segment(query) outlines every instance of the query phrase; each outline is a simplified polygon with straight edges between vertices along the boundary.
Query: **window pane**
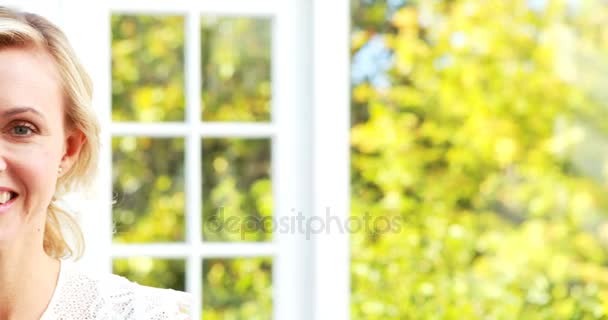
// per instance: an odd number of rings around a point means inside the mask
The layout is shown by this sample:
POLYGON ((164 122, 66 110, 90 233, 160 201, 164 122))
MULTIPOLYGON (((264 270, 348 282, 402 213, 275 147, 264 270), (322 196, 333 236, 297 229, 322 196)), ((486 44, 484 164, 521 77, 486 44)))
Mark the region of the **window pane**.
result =
POLYGON ((164 288, 185 291, 185 261, 174 259, 158 259, 146 257, 131 257, 127 258, 113 259, 113 273, 127 278, 142 285, 160 288, 164 288))
POLYGON ((202 87, 203 121, 269 121, 271 117, 270 112, 271 88, 271 21, 267 19, 202 17, 201 35, 202 49, 202 87))
POLYGON ((184 139, 154 139, 143 137, 116 137, 112 139, 113 159, 113 193, 116 201, 113 211, 115 227, 114 242, 147 242, 180 241, 184 239, 184 139))
POLYGON ((117 121, 140 121, 144 122, 165 121, 179 121, 184 119, 184 18, 180 16, 147 16, 113 15, 111 20, 112 28, 112 120, 117 121))
POLYGON ((203 231, 204 239, 208 241, 266 241, 272 238, 272 227, 271 220, 273 207, 272 188, 270 176, 270 139, 216 139, 203 139, 202 146, 203 200, 203 231))
POLYGON ((272 263, 270 258, 249 258, 247 259, 209 259, 203 261, 203 319, 208 320, 239 319, 253 319, 266 320, 272 318, 272 263))

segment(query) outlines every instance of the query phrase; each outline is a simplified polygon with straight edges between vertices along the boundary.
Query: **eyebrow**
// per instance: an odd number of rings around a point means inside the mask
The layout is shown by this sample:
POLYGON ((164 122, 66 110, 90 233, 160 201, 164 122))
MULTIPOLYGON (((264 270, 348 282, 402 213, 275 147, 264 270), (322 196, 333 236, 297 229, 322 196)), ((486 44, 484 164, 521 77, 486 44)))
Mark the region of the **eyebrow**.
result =
POLYGON ((4 117, 8 117, 16 114, 27 113, 32 113, 43 119, 45 119, 44 118, 43 114, 34 108, 33 107, 25 106, 18 106, 20 107, 15 107, 8 110, 2 113, 3 118, 4 117))

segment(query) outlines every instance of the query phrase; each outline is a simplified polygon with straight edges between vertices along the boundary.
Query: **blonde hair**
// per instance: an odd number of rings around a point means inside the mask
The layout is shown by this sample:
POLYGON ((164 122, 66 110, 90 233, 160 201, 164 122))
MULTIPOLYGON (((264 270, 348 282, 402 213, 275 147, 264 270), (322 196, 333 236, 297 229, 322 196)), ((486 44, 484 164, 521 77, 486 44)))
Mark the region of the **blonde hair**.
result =
POLYGON ((75 164, 58 179, 54 196, 47 210, 47 218, 44 233, 43 248, 47 255, 56 258, 62 258, 68 256, 80 257, 84 249, 84 242, 82 233, 75 219, 65 210, 56 203, 65 193, 76 190, 81 190, 91 187, 96 171, 99 146, 99 125, 94 111, 91 106, 92 92, 92 83, 90 78, 76 56, 64 33, 56 26, 46 19, 37 15, 0 6, 0 50, 11 47, 36 48, 44 50, 54 59, 61 78, 64 95, 64 112, 66 127, 80 131, 86 138, 75 164), (70 231, 75 242, 73 246, 68 245, 66 238, 62 231, 66 229, 70 231))

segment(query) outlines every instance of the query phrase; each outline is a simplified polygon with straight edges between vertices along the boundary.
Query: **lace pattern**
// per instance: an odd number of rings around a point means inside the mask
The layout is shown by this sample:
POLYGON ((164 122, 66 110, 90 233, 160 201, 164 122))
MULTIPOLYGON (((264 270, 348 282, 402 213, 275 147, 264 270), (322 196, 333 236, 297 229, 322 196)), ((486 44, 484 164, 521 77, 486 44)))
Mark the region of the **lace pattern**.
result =
POLYGON ((99 275, 78 270, 72 263, 62 261, 58 283, 50 303, 41 320, 111 320, 143 319, 148 320, 183 320, 190 319, 190 310, 192 303, 192 298, 190 294, 169 289, 162 289, 143 286, 113 274, 99 275))

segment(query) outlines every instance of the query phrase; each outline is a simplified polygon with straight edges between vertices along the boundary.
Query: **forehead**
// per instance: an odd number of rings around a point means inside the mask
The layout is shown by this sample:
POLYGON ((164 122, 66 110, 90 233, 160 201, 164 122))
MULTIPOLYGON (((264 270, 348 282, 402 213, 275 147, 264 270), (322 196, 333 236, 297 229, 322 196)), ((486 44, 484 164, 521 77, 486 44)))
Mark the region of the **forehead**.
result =
POLYGON ((31 48, 4 48, 0 50, 0 110, 8 106, 30 106, 45 114, 61 113, 62 98, 61 83, 53 58, 43 50, 31 48))

